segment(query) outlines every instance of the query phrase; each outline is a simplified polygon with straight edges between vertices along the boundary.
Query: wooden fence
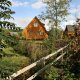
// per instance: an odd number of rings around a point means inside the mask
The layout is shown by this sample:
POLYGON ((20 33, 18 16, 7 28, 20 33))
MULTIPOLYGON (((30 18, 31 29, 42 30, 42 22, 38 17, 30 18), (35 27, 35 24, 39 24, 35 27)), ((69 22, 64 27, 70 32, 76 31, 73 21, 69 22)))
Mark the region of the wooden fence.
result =
POLYGON ((36 63, 39 63, 43 61, 44 62, 48 59, 52 57, 60 52, 62 52, 62 54, 56 58, 53 62, 50 63, 45 66, 40 70, 27 79, 27 80, 31 80, 34 79, 34 78, 45 70, 52 65, 53 65, 53 63, 57 61, 63 57, 63 56, 67 53, 62 51, 68 47, 68 45, 66 46, 61 48, 55 52, 54 52, 50 54, 45 57, 44 57, 37 61, 33 63, 28 66, 27 66, 20 70, 15 73, 13 73, 13 74, 9 76, 9 80, 12 80, 23 73, 31 69, 37 65, 39 65, 36 63))

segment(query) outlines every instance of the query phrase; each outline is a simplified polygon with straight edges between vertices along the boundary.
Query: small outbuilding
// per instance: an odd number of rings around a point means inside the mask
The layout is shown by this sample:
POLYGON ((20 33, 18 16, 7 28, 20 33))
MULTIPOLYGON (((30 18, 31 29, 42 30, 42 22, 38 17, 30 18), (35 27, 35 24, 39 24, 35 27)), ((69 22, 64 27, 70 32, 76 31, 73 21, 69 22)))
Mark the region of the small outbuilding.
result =
POLYGON ((75 35, 75 25, 66 25, 66 27, 64 31, 64 35, 68 36, 69 37, 74 37, 75 35))

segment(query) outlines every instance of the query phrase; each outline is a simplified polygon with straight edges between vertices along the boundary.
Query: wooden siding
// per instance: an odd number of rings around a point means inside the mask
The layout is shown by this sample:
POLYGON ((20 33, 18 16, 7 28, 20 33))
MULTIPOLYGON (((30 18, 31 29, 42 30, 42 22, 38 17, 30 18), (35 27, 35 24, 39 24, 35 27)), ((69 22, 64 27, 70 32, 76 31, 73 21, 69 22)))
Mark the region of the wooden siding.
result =
POLYGON ((65 30, 64 30, 64 36, 67 36, 69 38, 75 37, 75 28, 71 28, 72 27, 72 25, 71 26, 69 25, 69 27, 66 26, 65 30), (70 29, 69 29, 70 28, 70 29), (74 29, 74 30, 73 30, 74 29))
POLYGON ((69 32, 67 33, 69 37, 70 34, 71 36, 75 36, 75 32, 69 32))

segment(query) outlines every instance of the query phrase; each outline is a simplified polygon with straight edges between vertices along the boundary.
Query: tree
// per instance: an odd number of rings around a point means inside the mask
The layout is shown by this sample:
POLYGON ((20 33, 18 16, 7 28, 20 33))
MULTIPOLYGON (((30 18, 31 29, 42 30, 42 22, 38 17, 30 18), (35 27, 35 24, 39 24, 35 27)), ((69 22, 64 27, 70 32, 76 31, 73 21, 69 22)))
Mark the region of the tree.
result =
MULTIPOLYGON (((44 19, 48 19, 50 24, 51 24, 51 29, 54 29, 52 28, 57 27, 55 28, 59 27, 60 22, 66 18, 64 17, 68 15, 68 11, 70 0, 43 0, 43 1, 46 5, 47 3, 46 12, 43 12, 40 16, 40 18, 46 20, 44 19)), ((56 29, 56 30, 57 30, 58 29, 56 29)), ((57 33, 57 32, 56 31, 56 33, 57 33)))
POLYGON ((8 0, 0 0, 0 24, 1 28, 5 27, 5 28, 11 24, 13 24, 14 27, 14 23, 11 23, 7 21, 4 20, 9 19, 14 18, 10 16, 12 15, 10 14, 12 14, 16 13, 9 8, 12 6, 12 5, 10 1, 8 0))

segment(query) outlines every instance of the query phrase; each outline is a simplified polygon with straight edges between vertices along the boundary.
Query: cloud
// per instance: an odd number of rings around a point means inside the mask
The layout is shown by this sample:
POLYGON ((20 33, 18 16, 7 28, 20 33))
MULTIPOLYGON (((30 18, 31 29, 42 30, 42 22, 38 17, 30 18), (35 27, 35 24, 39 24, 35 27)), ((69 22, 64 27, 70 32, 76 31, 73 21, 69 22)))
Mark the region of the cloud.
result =
POLYGON ((10 0, 12 3, 13 8, 14 7, 18 7, 22 6, 23 7, 28 6, 29 2, 25 1, 26 2, 22 2, 17 0, 10 0))
POLYGON ((46 6, 47 5, 43 3, 42 0, 37 0, 37 2, 36 2, 31 5, 33 7, 31 8, 39 9, 46 6))
POLYGON ((64 30, 67 24, 68 25, 72 25, 76 23, 76 19, 79 18, 80 18, 80 5, 76 7, 74 6, 72 6, 69 11, 70 12, 69 16, 66 17, 66 19, 67 21, 62 22, 61 25, 64 30))
POLYGON ((47 5, 43 3, 42 0, 36 0, 35 2, 31 3, 27 1, 22 2, 18 0, 9 0, 12 2, 12 6, 15 7, 20 7, 21 6, 22 7, 31 6, 32 8, 39 9, 46 6, 47 5))
POLYGON ((80 5, 76 7, 72 7, 69 11, 70 13, 76 15, 77 18, 80 14, 80 5))
POLYGON ((16 25, 17 26, 22 28, 22 29, 26 27, 29 23, 31 20, 31 18, 29 18, 25 17, 27 18, 17 17, 15 18, 13 19, 15 20, 11 19, 8 21, 15 23, 16 25))
POLYGON ((61 24, 61 26, 64 30, 65 29, 66 25, 74 25, 76 20, 75 16, 71 14, 72 15, 67 16, 66 19, 68 21, 63 21, 61 24))
POLYGON ((66 19, 67 21, 62 22, 61 25, 64 30, 66 26, 67 25, 72 25, 76 23, 76 19, 79 18, 80 18, 80 5, 79 5, 76 7, 73 5, 72 4, 70 9, 69 10, 69 14, 70 12, 69 16, 66 17, 66 19))

